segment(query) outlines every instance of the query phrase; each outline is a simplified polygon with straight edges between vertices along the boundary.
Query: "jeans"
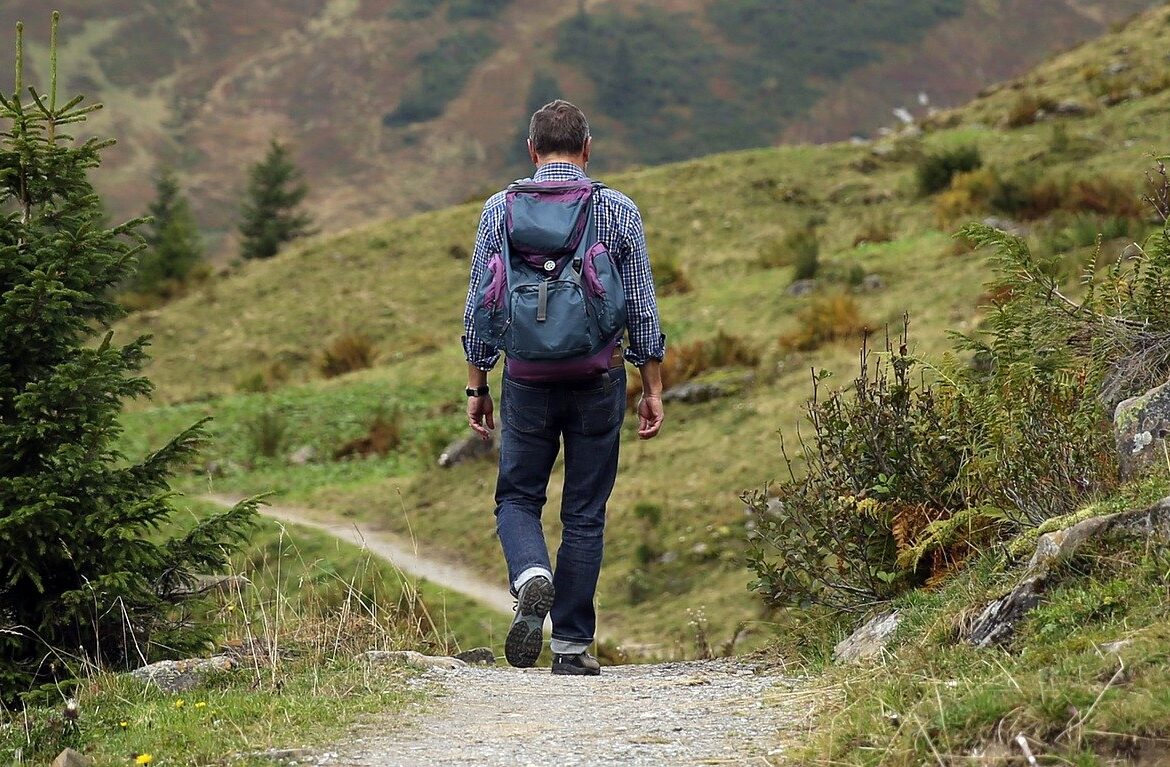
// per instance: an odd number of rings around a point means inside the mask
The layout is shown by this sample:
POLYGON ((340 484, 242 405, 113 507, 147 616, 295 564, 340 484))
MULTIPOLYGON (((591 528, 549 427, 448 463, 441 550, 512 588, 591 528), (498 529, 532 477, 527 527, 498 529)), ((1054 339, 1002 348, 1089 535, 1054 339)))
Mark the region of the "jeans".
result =
POLYGON ((499 472, 495 494, 497 531, 508 566, 510 584, 531 567, 552 571, 555 597, 551 613, 554 643, 588 646, 595 639, 596 617, 593 603, 602 559, 606 504, 616 479, 620 433, 626 407, 626 377, 624 368, 618 366, 599 378, 584 382, 554 383, 528 383, 511 380, 505 371, 501 404, 501 442, 499 472), (561 518, 563 528, 555 571, 551 567, 541 521, 548 483, 563 438, 565 454, 561 518))

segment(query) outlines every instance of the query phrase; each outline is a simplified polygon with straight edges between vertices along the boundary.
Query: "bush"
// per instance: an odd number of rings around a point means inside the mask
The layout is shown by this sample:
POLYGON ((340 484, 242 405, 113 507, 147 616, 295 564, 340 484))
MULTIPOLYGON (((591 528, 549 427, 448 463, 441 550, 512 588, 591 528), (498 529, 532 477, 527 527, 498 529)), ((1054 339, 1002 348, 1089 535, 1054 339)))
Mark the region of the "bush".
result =
POLYGON ((673 256, 653 256, 652 261, 652 271, 657 292, 662 296, 682 294, 689 292, 692 286, 685 270, 673 256))
POLYGON ((371 421, 365 434, 340 446, 334 453, 334 459, 354 457, 385 456, 400 446, 403 440, 404 418, 401 410, 396 407, 389 411, 378 410, 371 421))
POLYGON ((372 340, 363 334, 348 332, 337 337, 323 350, 318 365, 319 372, 327 378, 331 378, 372 367, 376 357, 376 353, 372 340))
POLYGON ((1055 106, 1055 102, 1050 98, 1036 95, 1028 91, 1020 94, 1009 110, 1005 121, 1008 128, 1016 128, 1034 124, 1047 112, 1051 111, 1055 106))
MULTIPOLYGON (((741 337, 731 335, 719 330, 713 338, 694 341, 688 344, 672 345, 668 347, 661 371, 664 389, 692 380, 708 371, 722 368, 741 367, 755 368, 759 363, 761 357, 758 349, 741 337)), ((640 380, 631 380, 627 388, 627 404, 632 407, 641 393, 640 380)))
POLYGON ((893 241, 896 236, 896 222, 891 214, 866 215, 853 240, 853 248, 869 244, 880 244, 893 241))
POLYGON ((794 270, 793 280, 811 279, 816 276, 819 269, 819 259, 820 243, 814 226, 807 225, 778 239, 773 239, 763 244, 758 251, 757 262, 762 268, 776 268, 792 266, 794 270))
POLYGON ((947 188, 956 174, 974 171, 982 167, 983 163, 979 150, 973 146, 965 146, 935 154, 929 154, 920 160, 916 168, 917 183, 920 194, 927 196, 935 194, 947 188))
POLYGON ((781 336, 780 347, 787 350, 810 351, 829 343, 853 338, 858 340, 867 331, 868 325, 862 319, 856 300, 850 295, 843 293, 815 296, 797 312, 798 329, 794 333, 781 336))
MULTIPOLYGON (((1022 240, 985 226, 970 226, 962 234, 979 246, 994 248, 997 279, 988 289, 994 303, 984 328, 974 337, 957 337, 953 356, 973 355, 980 364, 932 368, 910 354, 905 332, 896 348, 887 342, 886 357, 874 366, 863 350, 860 373, 852 388, 821 397, 817 380, 809 412, 814 433, 800 445, 807 473, 798 479, 789 461, 789 477, 773 498, 763 491, 747 497, 754 511, 750 559, 758 577, 753 585, 774 605, 822 604, 845 610, 860 610, 904 587, 942 578, 975 550, 1074 511, 1093 498, 1110 492, 1117 481, 1116 457, 1107 418, 1118 401, 1164 381, 1170 372, 1170 319, 1164 311, 1164 296, 1170 295, 1170 233, 1163 229, 1142 255, 1099 276, 1089 267, 1082 301, 1072 301, 1022 240), (933 383, 912 370, 922 365, 935 372, 933 383)), ((1152 197, 1160 210, 1170 212, 1170 182, 1160 166, 1160 184, 1152 197)))
POLYGON ((261 458, 271 459, 279 455, 285 445, 289 429, 288 417, 276 407, 268 406, 244 422, 244 429, 247 436, 247 443, 250 460, 254 461, 261 458))

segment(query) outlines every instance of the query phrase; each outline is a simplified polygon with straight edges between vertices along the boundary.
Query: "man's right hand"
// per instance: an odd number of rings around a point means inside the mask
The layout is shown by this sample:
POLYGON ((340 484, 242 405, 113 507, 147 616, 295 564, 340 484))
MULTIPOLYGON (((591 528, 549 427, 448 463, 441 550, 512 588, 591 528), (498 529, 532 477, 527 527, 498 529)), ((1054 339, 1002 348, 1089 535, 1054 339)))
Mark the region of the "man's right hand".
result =
POLYGON ((660 396, 652 395, 643 395, 638 405, 639 426, 638 431, 638 438, 648 440, 657 436, 661 428, 664 418, 663 404, 660 396))
POLYGON ((475 397, 468 397, 467 411, 469 426, 474 431, 485 441, 490 439, 490 431, 495 429, 493 413, 494 409, 493 401, 490 395, 475 397))

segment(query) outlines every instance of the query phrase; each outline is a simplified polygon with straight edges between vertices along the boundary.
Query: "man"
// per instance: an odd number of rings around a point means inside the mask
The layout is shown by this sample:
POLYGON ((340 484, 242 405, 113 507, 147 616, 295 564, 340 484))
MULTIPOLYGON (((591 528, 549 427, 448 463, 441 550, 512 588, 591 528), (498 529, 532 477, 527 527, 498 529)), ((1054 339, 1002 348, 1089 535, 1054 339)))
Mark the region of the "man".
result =
MULTIPOLYGON (((517 600, 516 614, 505 643, 505 656, 513 666, 532 667, 542 650, 544 617, 551 611, 553 674, 597 675, 601 665, 587 650, 595 639, 596 618, 593 603, 601 562, 606 504, 616 478, 620 435, 626 403, 625 370, 620 345, 610 362, 610 371, 590 378, 549 383, 519 380, 505 367, 503 379, 501 452, 495 498, 497 531, 508 566, 511 589, 517 600), (565 450, 564 482, 561 515, 563 530, 554 574, 540 523, 550 475, 563 437, 565 450)), ((602 187, 592 199, 598 237, 616 261, 625 295, 629 342, 623 357, 639 369, 643 390, 638 406, 638 437, 649 440, 658 434, 663 422, 660 369, 664 348, 640 211, 626 195, 602 187)), ((484 440, 495 427, 487 375, 501 354, 476 336, 472 320, 475 291, 492 255, 502 251, 506 202, 504 191, 491 197, 485 205, 475 242, 463 340, 468 366, 468 423, 484 440)), ((574 105, 559 99, 542 107, 531 117, 528 145, 536 182, 583 180, 592 148, 586 116, 574 105)))

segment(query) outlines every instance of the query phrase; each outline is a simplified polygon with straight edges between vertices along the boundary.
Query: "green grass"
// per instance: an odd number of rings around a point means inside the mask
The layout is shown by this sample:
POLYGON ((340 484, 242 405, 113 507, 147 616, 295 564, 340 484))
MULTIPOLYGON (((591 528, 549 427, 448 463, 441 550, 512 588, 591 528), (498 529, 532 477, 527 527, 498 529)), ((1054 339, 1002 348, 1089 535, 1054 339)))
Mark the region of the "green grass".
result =
POLYGON ((211 675, 196 689, 172 695, 128 677, 99 674, 85 680, 73 691, 78 704, 78 717, 73 723, 63 719, 64 701, 31 707, 20 714, 0 715, 0 760, 13 764, 47 764, 66 746, 79 750, 100 765, 133 765, 139 755, 149 755, 153 765, 272 764, 272 760, 251 756, 265 751, 327 744, 344 736, 356 721, 377 717, 380 728, 408 706, 425 700, 423 692, 406 685, 413 674, 402 669, 372 666, 357 661, 308 658, 285 662, 277 668, 245 668, 211 675))
MULTIPOLYGON (((903 614, 888 661, 848 667, 815 666, 822 674, 820 683, 837 692, 816 723, 811 741, 790 756, 798 764, 916 765, 928 762, 960 763, 980 752, 990 759, 1021 755, 1010 741, 1023 733, 1042 763, 1099 764, 1161 754, 1170 731, 1170 630, 1164 620, 1170 597, 1165 585, 1170 559, 1164 545, 1131 540, 1094 541, 1061 565, 1041 605, 1027 616, 1010 646, 980 650, 956 641, 956 628, 974 617, 973 611, 1012 588, 1023 571, 1023 564, 1006 561, 1001 551, 988 552, 939 589, 911 592, 895 602, 903 614), (1119 640, 1128 643, 1115 653, 1102 646, 1119 640)), ((1170 482, 1154 477, 1098 505, 1097 514, 1140 507, 1170 492, 1170 482)), ((826 646, 838 635, 823 630, 826 646)), ((853 627, 837 625, 837 633, 853 627)))

